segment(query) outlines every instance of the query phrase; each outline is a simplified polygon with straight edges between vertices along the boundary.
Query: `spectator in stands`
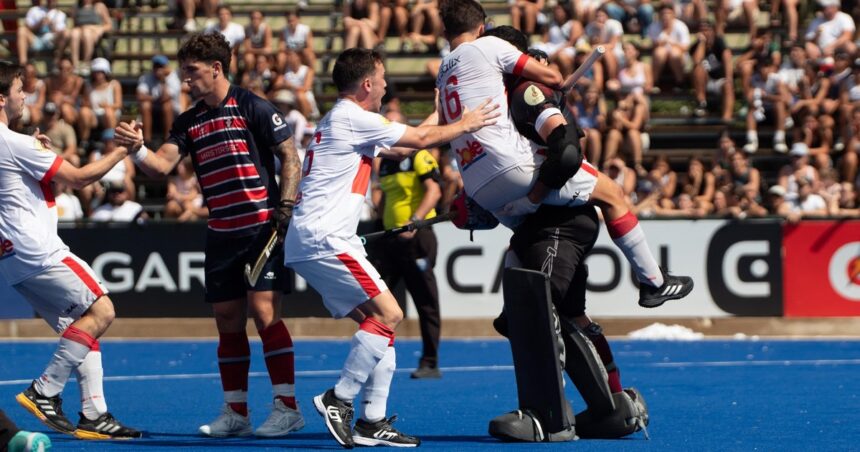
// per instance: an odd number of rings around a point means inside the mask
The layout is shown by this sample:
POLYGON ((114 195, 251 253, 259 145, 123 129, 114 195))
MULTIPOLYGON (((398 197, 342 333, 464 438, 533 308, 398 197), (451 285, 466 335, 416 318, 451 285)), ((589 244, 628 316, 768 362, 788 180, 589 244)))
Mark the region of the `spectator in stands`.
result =
POLYGON ((797 180, 799 192, 798 196, 794 202, 794 208, 799 211, 803 218, 816 217, 824 217, 828 215, 828 207, 826 202, 823 197, 816 193, 815 183, 810 181, 805 178, 800 178, 797 180))
POLYGON ((600 7, 595 14, 595 20, 587 24, 585 28, 585 35, 592 47, 599 45, 605 46, 606 52, 601 60, 604 67, 607 80, 611 80, 617 78, 618 68, 618 62, 624 58, 622 48, 620 44, 624 32, 622 24, 617 20, 610 18, 605 7, 600 7))
POLYGON ((114 182, 108 182, 105 187, 105 202, 94 210, 91 217, 91 221, 102 222, 134 222, 147 219, 147 215, 140 204, 130 200, 123 184, 114 182))
POLYGON ((610 17, 622 23, 628 32, 639 34, 643 37, 653 21, 654 9, 650 0, 609 0, 601 6, 605 8, 610 17))
POLYGON ((38 52, 53 51, 54 55, 54 66, 58 64, 65 48, 68 37, 66 22, 67 18, 66 14, 57 8, 57 0, 46 0, 46 6, 41 6, 41 0, 33 0, 33 5, 27 12, 24 20, 25 26, 17 28, 17 48, 19 64, 24 67, 28 62, 28 51, 38 52))
MULTIPOLYGON (((130 157, 127 157, 118 163, 98 182, 90 185, 80 192, 85 212, 90 212, 102 202, 107 200, 105 187, 109 184, 123 187, 126 194, 125 199, 134 200, 136 195, 136 185, 134 181, 136 169, 130 157)), ((88 157, 90 162, 100 160, 105 155, 113 151, 116 145, 114 139, 114 129, 102 131, 101 140, 98 146, 93 146, 93 150, 88 157)))
POLYGON ((690 196, 695 208, 701 210, 703 214, 711 211, 713 207, 713 198, 715 190, 715 179, 713 173, 705 170, 703 162, 699 159, 694 157, 690 159, 689 165, 686 173, 683 177, 681 192, 690 196))
POLYGON ((57 207, 57 211, 58 221, 63 222, 74 222, 82 220, 84 216, 82 206, 80 201, 69 186, 54 180, 55 203, 57 207))
POLYGON ((50 138, 52 150, 75 166, 79 168, 81 162, 77 147, 77 139, 75 131, 73 127, 69 125, 61 118, 58 106, 52 102, 48 102, 44 105, 43 112, 43 116, 39 126, 42 133, 50 138))
POLYGON ((300 22, 300 10, 298 8, 288 11, 286 15, 287 22, 282 34, 279 46, 279 51, 277 63, 277 70, 282 73, 286 65, 286 57, 285 53, 287 49, 297 52, 301 57, 303 64, 311 68, 315 68, 316 58, 313 48, 313 33, 309 26, 300 22))
POLYGON ((232 53, 230 68, 230 73, 234 78, 238 73, 239 47, 245 40, 245 29, 239 24, 233 21, 232 9, 226 5, 221 5, 217 7, 217 13, 218 21, 205 29, 203 33, 208 34, 220 33, 223 36, 230 46, 232 53))
POLYGON ((677 173, 671 169, 668 158, 665 154, 659 154, 654 161, 653 167, 649 174, 649 178, 657 183, 660 191, 661 195, 658 205, 664 208, 672 208, 673 204, 672 199, 674 198, 677 188, 677 173))
POLYGON ((697 104, 695 111, 696 116, 702 117, 708 113, 707 93, 719 97, 722 101, 722 120, 727 123, 731 121, 734 109, 734 81, 732 59, 732 54, 721 35, 717 34, 712 23, 706 21, 699 24, 698 38, 691 51, 694 64, 692 78, 697 104))
POLYGON ((380 41, 377 35, 377 31, 379 27, 379 4, 377 0, 345 0, 343 4, 344 49, 359 47, 369 49, 374 48, 380 41))
POLYGON ((744 98, 749 99, 752 94, 752 78, 756 71, 756 66, 758 62, 764 59, 771 59, 778 65, 782 62, 779 43, 774 40, 773 33, 768 29, 760 29, 742 54, 736 59, 735 64, 740 74, 744 98))
POLYGON ((788 99, 788 103, 791 105, 790 110, 791 115, 798 119, 798 123, 801 123, 803 118, 808 115, 819 115, 828 92, 830 91, 831 81, 829 77, 824 76, 819 70, 819 65, 813 61, 806 61, 803 65, 804 73, 798 81, 796 90, 791 89, 790 81, 786 82, 787 78, 785 74, 779 75, 782 82, 783 96, 788 99))
POLYGON ((749 32, 749 36, 755 36, 757 33, 757 26, 756 21, 759 13, 758 0, 719 0, 715 14, 717 35, 722 36, 726 33, 727 24, 731 22, 736 22, 742 15, 748 27, 749 32))
POLYGON ((200 219, 208 218, 208 208, 203 205, 203 198, 195 175, 191 159, 188 155, 176 166, 175 175, 168 178, 167 185, 166 203, 164 213, 164 217, 175 219, 180 222, 193 221, 200 219))
POLYGON ((163 138, 167 139, 173 120, 183 110, 182 101, 181 82, 177 74, 171 69, 168 58, 164 55, 156 55, 152 60, 152 71, 139 77, 136 92, 136 97, 140 111, 144 139, 151 142, 154 131, 160 131, 163 138))
POLYGON ((263 98, 270 98, 273 92, 273 89, 279 76, 272 68, 271 59, 268 55, 259 54, 256 57, 254 66, 247 68, 243 73, 241 80, 240 86, 253 92, 257 95, 263 98))
POLYGON ((528 36, 535 34, 538 24, 538 17, 544 9, 545 5, 545 0, 509 0, 511 20, 511 24, 514 28, 523 32, 528 36))
POLYGON ((305 137, 306 133, 309 128, 312 135, 314 129, 307 119, 296 107, 296 100, 295 95, 286 90, 281 90, 272 98, 272 102, 285 117, 285 121, 290 127, 294 134, 293 136, 300 159, 304 161, 305 149, 305 137))
POLYGON ((542 41, 533 45, 532 48, 542 50, 548 55, 550 63, 555 65, 564 78, 573 73, 573 63, 575 52, 574 47, 576 42, 584 33, 583 25, 579 21, 572 19, 566 5, 558 4, 553 7, 552 19, 544 31, 542 41))
POLYGON ((692 218, 697 218, 705 216, 709 211, 697 207, 692 196, 686 193, 682 193, 673 199, 667 199, 664 204, 655 206, 655 215, 659 217, 669 218, 673 217, 692 218))
POLYGON ((806 53, 803 44, 797 42, 793 42, 790 47, 789 58, 782 62, 778 71, 779 80, 782 86, 784 99, 793 115, 798 111, 795 107, 796 101, 802 97, 801 88, 801 84, 806 74, 806 53))
MULTIPOLYGON (((442 34, 442 27, 437 0, 416 0, 411 11, 411 32, 408 37, 413 43, 413 45, 421 45, 426 46, 429 52, 434 52, 438 51, 437 43, 442 34)), ((541 2, 544 0, 536 0, 541 2)))
POLYGON ((676 18, 675 9, 668 3, 661 6, 659 12, 659 21, 651 24, 647 33, 653 45, 653 79, 657 84, 667 64, 673 78, 675 88, 685 86, 684 66, 690 44, 689 29, 684 22, 676 18))
POLYGON ((608 80, 606 84, 608 90, 622 95, 639 94, 647 94, 651 92, 653 88, 652 70, 650 64, 640 60, 640 52, 636 45, 632 42, 624 42, 622 46, 624 56, 623 61, 623 65, 619 71, 618 76, 616 80, 608 80))
POLYGON ((749 161, 749 156, 743 152, 735 152, 730 157, 730 165, 728 171, 728 179, 730 182, 729 188, 743 188, 745 192, 751 193, 755 199, 760 197, 760 190, 762 181, 760 171, 752 166, 749 161))
POLYGON ((730 207, 729 210, 734 218, 743 219, 755 217, 762 217, 768 214, 767 209, 761 205, 760 200, 757 194, 758 190, 753 191, 750 187, 736 187, 735 194, 737 201, 735 205, 730 207))
POLYGON ((746 118, 747 136, 747 142, 744 146, 744 151, 750 153, 756 152, 759 146, 757 124, 764 121, 768 116, 768 112, 774 120, 774 127, 773 148, 775 152, 784 153, 788 151, 785 131, 788 114, 786 104, 779 87, 779 79, 775 62, 770 58, 758 60, 756 72, 752 78, 752 90, 748 102, 749 107, 746 118))
MULTIPOLYGON (((603 91, 605 82, 604 70, 602 65, 596 64, 586 71, 576 84, 576 88, 583 93, 593 86, 600 94, 603 91)), ((582 65, 592 51, 592 47, 587 41, 580 39, 575 46, 574 62, 573 67, 577 68, 582 65)))
POLYGON ((583 151, 586 156, 597 164, 602 154, 602 137, 606 127, 606 108, 598 88, 592 84, 586 91, 584 95, 580 95, 577 90, 573 89, 567 98, 567 107, 569 114, 571 114, 585 134, 585 145, 583 151))
POLYGON ((708 214, 713 217, 724 218, 731 217, 732 213, 733 201, 727 193, 733 193, 730 186, 728 190, 720 189, 722 190, 716 190, 714 194, 714 199, 712 207, 708 214))
POLYGON ((652 179, 649 174, 644 177, 641 177, 637 180, 636 191, 632 198, 634 204, 631 210, 636 215, 641 218, 653 217, 658 206, 662 195, 659 184, 652 179))
POLYGON ((852 112, 851 119, 851 124, 852 136, 841 160, 839 166, 843 181, 854 184, 857 184, 860 188, 860 177, 858 177, 858 166, 860 166, 860 108, 855 108, 852 112))
POLYGON ((297 53, 287 49, 286 54, 286 66, 284 74, 278 77, 274 84, 274 90, 285 89, 291 91, 295 94, 298 108, 304 116, 314 119, 318 118, 320 114, 313 91, 313 87, 315 72, 312 68, 302 64, 300 58, 297 53))
POLYGON ((843 133, 833 133, 834 137, 838 140, 838 150, 844 149, 845 143, 845 136, 850 128, 850 105, 844 101, 843 93, 849 90, 854 80, 853 62, 854 58, 846 51, 842 49, 837 49, 833 59, 833 67, 830 76, 830 85, 828 90, 822 103, 822 113, 829 116, 835 120, 835 126, 843 133))
POLYGON ((773 215, 782 217, 790 223, 796 223, 800 218, 800 214, 794 208, 792 204, 785 199, 787 193, 785 188, 781 185, 774 185, 768 189, 768 196, 770 208, 769 212, 773 215))
POLYGON ((771 0, 771 23, 771 27, 778 27, 786 23, 777 15, 781 4, 784 16, 788 21, 787 25, 788 31, 788 40, 795 43, 798 39, 799 22, 798 17, 798 8, 799 0, 771 0))
POLYGON ((256 66, 257 56, 261 55, 268 56, 273 55, 273 36, 272 29, 266 21, 263 13, 260 9, 256 9, 250 12, 250 22, 246 28, 244 33, 245 37, 243 45, 243 59, 244 65, 243 70, 247 71, 256 66))
POLYGON ((779 172, 778 183, 784 190, 784 195, 787 201, 792 202, 798 198, 799 194, 799 181, 802 179, 816 185, 819 179, 819 173, 813 166, 808 163, 808 146, 802 142, 797 142, 792 145, 789 155, 791 158, 791 163, 783 167, 779 172))
POLYGON ((571 2, 573 6, 574 16, 584 24, 589 23, 593 21, 597 10, 604 2, 603 0, 580 0, 571 2))
POLYGON ((395 34, 399 39, 400 47, 400 51, 410 51, 412 44, 408 34, 409 12, 407 8, 408 4, 408 0, 380 0, 380 25, 377 34, 377 38, 382 42, 392 27, 395 34))
POLYGON ((629 207, 633 205, 632 197, 635 193, 637 178, 636 172, 627 166, 623 160, 619 158, 615 158, 606 160, 603 166, 603 172, 621 187, 629 207))
POLYGON ((801 142, 806 145, 813 166, 820 170, 828 169, 832 167, 831 155, 830 154, 833 148, 834 122, 830 116, 825 114, 808 114, 803 117, 803 120, 796 132, 794 139, 795 143, 801 142))
POLYGON ((840 11, 840 0, 817 0, 822 9, 821 14, 811 21, 805 34, 806 44, 806 49, 810 59, 817 59, 825 57, 831 57, 835 54, 837 49, 843 49, 849 53, 853 53, 857 48, 853 41, 856 25, 852 17, 846 13, 840 11))
MULTIPOLYGON (((618 100, 616 107, 611 113, 606 137, 604 158, 608 161, 616 157, 619 150, 628 156, 637 172, 642 172, 643 148, 642 135, 649 116, 649 109, 647 100, 643 94, 631 92, 618 100)), ((596 165, 600 165, 600 154, 589 153, 589 158, 596 165)))
POLYGON ((92 130, 113 130, 121 119, 122 99, 122 89, 119 82, 111 77, 111 66, 109 61, 103 58, 97 58, 92 61, 90 81, 85 87, 83 97, 83 105, 80 112, 79 136, 83 143, 89 141, 92 130))
POLYGON ((831 215, 847 217, 860 217, 860 198, 858 198, 858 191, 854 184, 847 182, 840 183, 841 189, 838 194, 830 199, 829 211, 831 215))
POLYGON ((669 4, 673 5, 673 9, 676 17, 688 24, 695 24, 705 20, 708 18, 708 5, 706 0, 666 0, 665 4, 669 4))
POLYGON ((78 4, 73 14, 74 26, 71 32, 70 42, 71 60, 78 73, 82 75, 88 75, 90 70, 90 64, 93 58, 96 46, 104 35, 113 29, 112 19, 109 10, 101 0, 78 0, 78 4))
POLYGON ((46 102, 46 85, 44 81, 39 78, 34 64, 29 63, 24 66, 23 75, 23 90, 26 95, 24 103, 24 109, 21 117, 18 121, 20 125, 27 126, 33 124, 38 124, 41 120, 43 108, 46 102))
POLYGON ((180 3, 182 16, 184 17, 184 23, 182 27, 185 32, 190 33, 197 31, 197 26, 195 20, 195 16, 198 8, 202 6, 205 17, 209 20, 213 19, 220 0, 175 0, 180 3))
POLYGON ((60 63, 58 72, 47 79, 46 86, 48 101, 55 103, 60 110, 62 119, 68 124, 76 128, 79 116, 79 110, 81 106, 81 95, 84 84, 84 79, 74 73, 74 66, 68 57, 62 57, 60 63))

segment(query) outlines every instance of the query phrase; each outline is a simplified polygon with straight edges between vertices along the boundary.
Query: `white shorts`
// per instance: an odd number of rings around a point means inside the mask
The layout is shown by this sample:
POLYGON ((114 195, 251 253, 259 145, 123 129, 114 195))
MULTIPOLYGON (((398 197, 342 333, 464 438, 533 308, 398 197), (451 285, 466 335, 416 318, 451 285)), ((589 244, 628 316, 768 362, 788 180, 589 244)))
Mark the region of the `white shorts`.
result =
MULTIPOLYGON (((480 188, 472 197, 480 206, 494 213, 500 212, 505 205, 528 194, 537 179, 539 166, 544 160, 543 156, 536 154, 534 160, 522 164, 496 177, 480 188)), ((577 206, 587 203, 590 199, 598 178, 598 171, 588 162, 584 160, 581 167, 567 183, 559 190, 552 190, 542 203, 550 205, 577 206)))
POLYGON ((70 253, 62 261, 47 269, 13 286, 31 305, 42 318, 58 333, 62 332, 82 316, 97 299, 108 293, 107 289, 98 281, 93 271, 87 263, 70 253))
POLYGON ((287 265, 306 280, 322 297, 325 306, 334 318, 343 318, 360 305, 389 289, 378 272, 361 252, 349 251, 340 254, 312 260, 288 263, 287 265))

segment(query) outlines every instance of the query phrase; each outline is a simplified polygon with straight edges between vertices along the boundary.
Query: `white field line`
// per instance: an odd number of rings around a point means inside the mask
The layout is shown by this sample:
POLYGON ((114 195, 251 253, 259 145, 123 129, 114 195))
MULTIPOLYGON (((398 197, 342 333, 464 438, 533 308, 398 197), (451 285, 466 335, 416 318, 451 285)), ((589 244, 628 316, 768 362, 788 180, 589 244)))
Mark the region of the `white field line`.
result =
MULTIPOLYGON (((682 368, 705 367, 760 367, 771 366, 775 367, 796 366, 823 366, 860 365, 860 359, 827 359, 823 360, 783 360, 761 361, 725 361, 703 362, 673 362, 640 364, 630 363, 626 367, 682 368)), ((103 381, 146 381, 211 379, 220 378, 219 373, 199 373, 195 374, 169 374, 114 376, 105 376, 103 381)), ((441 370, 448 373, 465 372, 512 371, 514 366, 504 365, 496 366, 478 366, 442 367, 441 370)), ((321 370, 317 371, 296 371, 296 377, 333 376, 340 375, 341 370, 321 370)), ((23 385, 31 383, 33 379, 19 379, 17 380, 0 380, 0 386, 6 386, 23 385)), ((268 377, 268 372, 250 372, 248 377, 257 378, 268 377)), ((414 372, 414 368, 396 369, 398 373, 414 372)))

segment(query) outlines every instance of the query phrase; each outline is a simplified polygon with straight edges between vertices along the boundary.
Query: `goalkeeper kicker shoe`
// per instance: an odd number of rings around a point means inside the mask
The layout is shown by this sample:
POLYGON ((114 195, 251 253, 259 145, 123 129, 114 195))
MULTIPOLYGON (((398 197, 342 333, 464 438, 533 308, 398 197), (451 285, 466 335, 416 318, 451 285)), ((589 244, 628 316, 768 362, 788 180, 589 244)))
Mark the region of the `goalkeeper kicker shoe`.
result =
POLYGON ((324 417, 326 426, 331 434, 339 444, 345 448, 354 448, 354 443, 352 429, 352 421, 354 414, 354 409, 352 403, 343 401, 336 397, 333 389, 329 389, 323 394, 314 397, 314 404, 320 415, 324 417))
POLYGON ((62 400, 60 396, 46 397, 38 393, 33 383, 31 386, 21 393, 16 396, 16 401, 45 424, 51 428, 61 433, 72 434, 75 429, 73 424, 66 418, 62 410, 62 400))
POLYGON ((115 419, 113 415, 109 412, 103 414, 94 420, 90 420, 80 413, 80 419, 77 428, 74 432, 74 436, 80 439, 97 440, 122 439, 130 439, 142 437, 142 433, 134 429, 125 426, 115 419))
POLYGON ((276 398, 273 405, 273 409, 271 413, 264 423, 255 431, 255 435, 259 437, 280 437, 303 428, 305 424, 302 414, 298 409, 293 409, 286 406, 281 399, 276 398))
POLYGON ((233 411, 228 404, 225 403, 222 408, 221 415, 212 422, 203 426, 199 427, 199 432, 204 435, 213 437, 248 436, 253 435, 253 430, 249 418, 233 411))
POLYGON ((421 444, 418 438, 405 434, 399 431, 392 426, 396 419, 396 414, 390 418, 371 423, 361 419, 357 420, 352 438, 357 445, 368 446, 375 446, 380 445, 394 447, 416 447, 421 444))
POLYGON ((640 294, 639 305, 648 308, 653 308, 661 306, 666 301, 683 298, 691 292, 694 286, 693 280, 689 277, 685 276, 678 276, 670 275, 661 267, 664 281, 663 285, 658 288, 647 284, 640 284, 640 294))

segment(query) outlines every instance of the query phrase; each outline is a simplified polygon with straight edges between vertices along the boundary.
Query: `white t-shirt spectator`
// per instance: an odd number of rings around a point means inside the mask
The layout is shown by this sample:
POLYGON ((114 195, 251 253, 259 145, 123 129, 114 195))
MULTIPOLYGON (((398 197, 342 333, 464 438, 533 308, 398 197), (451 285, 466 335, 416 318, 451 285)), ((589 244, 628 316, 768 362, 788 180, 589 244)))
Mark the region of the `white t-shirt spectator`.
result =
POLYGON ((851 31, 852 35, 857 28, 851 16, 845 13, 840 11, 829 21, 821 16, 815 18, 809 25, 805 38, 810 41, 816 38, 816 32, 820 30, 816 42, 819 48, 826 47, 835 41, 847 31, 851 31))
POLYGON ((204 33, 209 34, 217 32, 222 34, 227 42, 229 43, 231 49, 234 49, 244 41, 245 37, 245 28, 234 22, 230 22, 225 29, 221 29, 219 24, 216 23, 206 29, 204 33))
POLYGON ((685 48, 689 48, 690 42, 689 30, 685 23, 679 19, 675 19, 671 29, 668 32, 663 30, 663 26, 661 22, 657 21, 651 24, 648 29, 647 34, 649 38, 655 44, 660 41, 675 44, 679 44, 685 48))
POLYGON ((152 72, 141 75, 138 81, 137 90, 138 93, 150 95, 154 98, 159 98, 165 89, 172 100, 174 112, 178 114, 181 110, 180 98, 181 94, 181 82, 175 71, 171 71, 165 80, 163 84, 158 80, 152 72))
POLYGON ((46 16, 50 24, 37 31, 38 36, 53 32, 58 32, 66 30, 66 25, 67 17, 65 13, 58 9, 53 9, 49 10, 42 6, 33 6, 28 11, 25 17, 25 23, 30 28, 36 27, 46 16))
POLYGON ((56 196, 55 200, 57 208, 58 220, 61 221, 75 221, 83 218, 83 212, 80 200, 75 196, 65 192, 56 196))
POLYGON ((794 201, 796 206, 795 210, 799 210, 802 213, 819 211, 827 208, 825 200, 818 194, 813 193, 809 195, 801 202, 799 198, 794 201))
POLYGON ((110 204, 104 204, 95 209, 91 218, 94 221, 109 222, 131 222, 135 220, 142 211, 142 205, 133 201, 127 200, 120 206, 114 206, 110 204))

